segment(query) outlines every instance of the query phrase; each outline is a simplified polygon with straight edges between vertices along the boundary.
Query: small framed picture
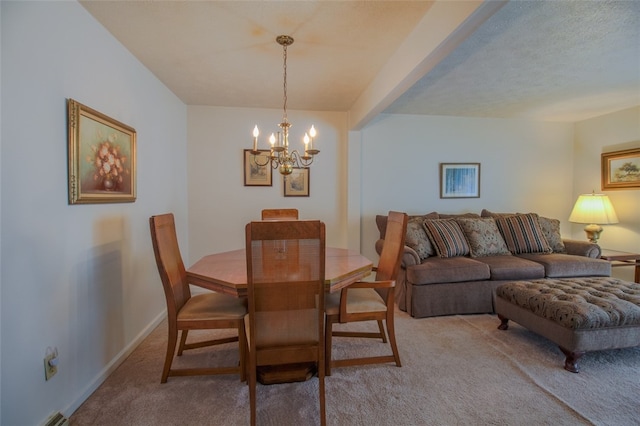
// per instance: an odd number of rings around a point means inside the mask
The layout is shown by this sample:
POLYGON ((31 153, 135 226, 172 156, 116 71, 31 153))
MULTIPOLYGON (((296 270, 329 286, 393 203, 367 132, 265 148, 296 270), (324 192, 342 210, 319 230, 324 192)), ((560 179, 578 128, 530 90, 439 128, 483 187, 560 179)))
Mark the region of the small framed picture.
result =
POLYGON ((88 107, 72 99, 67 99, 68 148, 68 186, 69 204, 114 203, 136 201, 136 132, 133 128, 88 107))
POLYGON ((284 197, 309 197, 310 193, 310 168, 294 168, 292 174, 284 176, 284 197))
POLYGON ((251 150, 245 148, 244 153, 244 186, 272 186, 272 169, 270 159, 270 150, 260 150, 258 155, 253 154, 251 150))
POLYGON ((604 153, 601 156, 602 170, 602 190, 623 189, 636 189, 640 188, 640 148, 614 152, 604 153))
POLYGON ((480 163, 440 163, 440 198, 480 198, 480 163))

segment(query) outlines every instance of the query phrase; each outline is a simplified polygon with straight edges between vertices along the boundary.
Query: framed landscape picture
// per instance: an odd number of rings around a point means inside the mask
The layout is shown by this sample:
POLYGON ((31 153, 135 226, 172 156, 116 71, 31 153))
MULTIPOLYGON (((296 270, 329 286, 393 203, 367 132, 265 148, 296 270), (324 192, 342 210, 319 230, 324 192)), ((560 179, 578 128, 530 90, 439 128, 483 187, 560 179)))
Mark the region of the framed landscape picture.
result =
POLYGON ((253 155, 250 149, 244 149, 244 186, 272 186, 272 169, 270 159, 270 150, 260 150, 258 155, 253 155))
POLYGON ((628 150, 605 153, 601 154, 602 176, 602 190, 621 189, 636 189, 640 188, 640 147, 628 150))
POLYGON ((68 182, 69 204, 134 202, 136 198, 136 131, 131 127, 86 106, 72 99, 67 99, 68 140, 68 182))
POLYGON ((309 197, 310 193, 310 168, 294 168, 292 174, 284 176, 284 197, 309 197))
POLYGON ((480 198, 480 163, 440 163, 440 198, 480 198))

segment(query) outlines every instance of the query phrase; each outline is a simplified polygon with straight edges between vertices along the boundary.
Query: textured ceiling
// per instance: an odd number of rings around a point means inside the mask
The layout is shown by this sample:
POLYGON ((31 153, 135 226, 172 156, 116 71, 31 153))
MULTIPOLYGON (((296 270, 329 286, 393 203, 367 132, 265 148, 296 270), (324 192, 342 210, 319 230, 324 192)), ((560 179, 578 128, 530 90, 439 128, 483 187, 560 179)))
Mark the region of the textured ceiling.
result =
POLYGON ((80 3, 186 104, 243 107, 282 108, 282 48, 274 42, 278 34, 290 34, 296 41, 288 50, 288 105, 289 109, 351 111, 358 102, 373 98, 367 108, 376 112, 484 117, 516 117, 555 121, 577 121, 640 104, 640 1, 531 1, 485 2, 484 17, 474 20, 478 11, 453 30, 446 28, 447 8, 459 8, 483 2, 435 2, 417 1, 89 1, 80 3), (390 70, 405 74, 380 93, 375 80, 390 70), (423 55, 422 66, 401 66, 404 53, 423 55), (442 43, 434 49, 428 46, 430 41, 442 38, 442 43), (421 31, 427 28, 432 34, 421 41, 421 31))
POLYGON ((512 1, 491 16, 478 30, 393 104, 386 112, 421 114, 490 117, 519 117, 558 121, 574 121, 607 113, 640 104, 640 1, 601 2, 595 1, 512 1))

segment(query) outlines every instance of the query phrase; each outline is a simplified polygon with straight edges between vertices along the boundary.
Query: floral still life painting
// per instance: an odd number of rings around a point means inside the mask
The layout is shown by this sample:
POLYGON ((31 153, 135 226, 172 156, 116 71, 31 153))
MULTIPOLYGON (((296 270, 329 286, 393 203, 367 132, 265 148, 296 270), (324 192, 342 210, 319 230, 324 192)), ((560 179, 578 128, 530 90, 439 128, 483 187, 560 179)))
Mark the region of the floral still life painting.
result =
POLYGON ((135 167, 136 133, 134 129, 70 99, 68 103, 69 135, 69 200, 70 204, 85 203, 135 202, 135 167))

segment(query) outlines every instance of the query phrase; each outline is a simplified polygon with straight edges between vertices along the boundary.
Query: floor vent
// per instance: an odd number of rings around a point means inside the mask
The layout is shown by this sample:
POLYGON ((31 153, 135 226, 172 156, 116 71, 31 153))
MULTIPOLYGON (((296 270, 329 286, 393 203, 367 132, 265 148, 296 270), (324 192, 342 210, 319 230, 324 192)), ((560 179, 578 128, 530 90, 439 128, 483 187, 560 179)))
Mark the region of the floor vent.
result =
POLYGON ((63 416, 60 412, 57 412, 50 416, 47 420, 43 426, 69 426, 69 422, 67 418, 63 416))

